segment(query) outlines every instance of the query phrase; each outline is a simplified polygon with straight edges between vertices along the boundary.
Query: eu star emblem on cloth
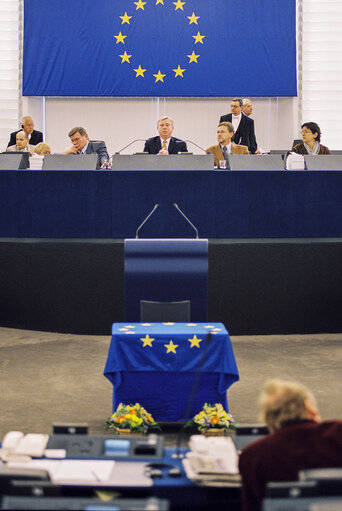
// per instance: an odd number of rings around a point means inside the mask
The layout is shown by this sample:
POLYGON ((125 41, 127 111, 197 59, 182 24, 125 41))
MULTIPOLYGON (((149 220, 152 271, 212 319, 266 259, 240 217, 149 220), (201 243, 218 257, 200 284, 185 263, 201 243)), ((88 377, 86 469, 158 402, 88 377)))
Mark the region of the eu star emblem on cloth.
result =
POLYGON ((176 347, 177 349, 179 345, 173 343, 172 339, 169 343, 170 344, 164 344, 164 345, 167 349, 166 353, 172 353, 176 354, 176 347))
POLYGON ((202 339, 197 338, 196 334, 195 336, 194 334, 193 338, 187 340, 190 342, 190 348, 191 348, 195 347, 200 348, 200 342, 202 342, 202 339))
POLYGON ((140 339, 143 343, 143 347, 149 346, 152 347, 152 343, 155 339, 154 338, 150 338, 148 334, 143 338, 140 338, 140 339))
POLYGON ((225 97, 235 95, 237 90, 241 96, 289 96, 297 94, 296 73, 296 0, 268 0, 262 3, 251 0, 95 0, 54 0, 46 10, 46 0, 26 0, 24 7, 23 96, 119 96, 123 97, 212 96, 225 97), (239 23, 231 23, 232 12, 239 23), (225 48, 231 49, 227 60, 225 48), (220 68, 220 79, 216 78, 220 68))

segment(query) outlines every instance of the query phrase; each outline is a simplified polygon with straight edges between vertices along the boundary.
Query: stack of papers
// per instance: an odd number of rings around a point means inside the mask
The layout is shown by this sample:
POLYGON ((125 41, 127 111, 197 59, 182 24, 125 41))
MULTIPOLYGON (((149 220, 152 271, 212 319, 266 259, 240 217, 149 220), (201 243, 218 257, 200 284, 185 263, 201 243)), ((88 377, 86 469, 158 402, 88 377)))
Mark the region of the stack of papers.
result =
POLYGON ((305 170, 305 165, 304 156, 300 154, 292 152, 291 152, 288 156, 286 160, 286 169, 289 170, 305 170))

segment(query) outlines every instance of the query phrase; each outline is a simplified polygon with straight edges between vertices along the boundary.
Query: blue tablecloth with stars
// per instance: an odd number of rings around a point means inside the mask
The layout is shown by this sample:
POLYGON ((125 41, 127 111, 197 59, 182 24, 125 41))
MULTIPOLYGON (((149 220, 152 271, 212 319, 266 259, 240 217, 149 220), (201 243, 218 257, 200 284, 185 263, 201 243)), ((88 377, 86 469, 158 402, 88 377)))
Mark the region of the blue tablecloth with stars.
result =
POLYGON ((240 378, 228 332, 222 323, 114 323, 112 327, 112 337, 104 373, 113 385, 113 412, 121 401, 126 404, 138 402, 148 410, 157 421, 181 421, 189 419, 201 410, 204 403, 221 403, 228 412, 227 388, 240 378))

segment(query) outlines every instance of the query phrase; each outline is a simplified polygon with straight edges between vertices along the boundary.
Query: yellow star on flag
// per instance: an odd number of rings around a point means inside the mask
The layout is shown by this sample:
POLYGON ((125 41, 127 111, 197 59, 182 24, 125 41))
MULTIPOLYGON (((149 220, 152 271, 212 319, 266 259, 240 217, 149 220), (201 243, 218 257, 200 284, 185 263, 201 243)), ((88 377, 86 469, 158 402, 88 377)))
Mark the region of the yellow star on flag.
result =
POLYGON ((196 55, 194 52, 194 50, 191 55, 186 55, 188 56, 190 60, 189 59, 189 63, 194 62, 198 63, 197 59, 201 56, 200 55, 196 55))
POLYGON ((175 353, 176 355, 176 347, 177 349, 179 345, 177 345, 173 344, 173 343, 172 339, 169 344, 164 344, 164 345, 167 349, 167 354, 171 352, 175 353))
POLYGON ((176 323, 172 322, 163 322, 163 325, 170 326, 170 325, 174 325, 176 323))
MULTIPOLYGON (((136 77, 140 76, 144 77, 144 73, 146 70, 147 69, 142 69, 140 64, 139 63, 139 67, 135 69, 133 69, 136 73, 136 77)), ((142 326, 151 326, 147 324, 145 325, 142 326)))
POLYGON ((142 2, 142 0, 138 0, 138 2, 134 2, 134 3, 136 6, 136 10, 140 9, 144 10, 144 5, 148 2, 142 2))
POLYGON ((129 59, 133 56, 132 55, 128 55, 126 51, 125 51, 123 55, 120 55, 118 56, 122 58, 121 63, 127 62, 130 63, 129 59))
POLYGON ((155 339, 154 338, 150 338, 148 334, 143 338, 140 338, 140 339, 143 343, 143 347, 149 346, 152 347, 152 343, 155 339))
POLYGON ((120 16, 118 17, 122 19, 122 23, 120 24, 128 23, 126 24, 130 24, 130 21, 129 21, 132 17, 133 16, 129 16, 128 17, 127 12, 125 12, 124 16, 120 16))
POLYGON ((155 5, 161 4, 164 5, 164 0, 156 0, 156 4, 155 5))
POLYGON ((173 69, 173 70, 175 73, 175 77, 179 76, 183 77, 183 72, 185 72, 185 69, 181 69, 180 66, 179 64, 177 69, 173 69))
POLYGON ((201 35, 199 31, 198 31, 197 35, 193 36, 191 36, 195 39, 195 43, 196 45, 199 41, 202 45, 203 43, 203 38, 207 37, 205 35, 201 35))
POLYGON ((163 82, 164 84, 164 82, 163 78, 167 75, 166 74, 162 74, 160 70, 159 70, 157 74, 153 74, 154 77, 156 78, 155 83, 159 81, 163 82))
POLYGON ((120 43, 120 42, 124 44, 125 44, 124 40, 127 36, 126 35, 122 35, 121 30, 118 35, 114 35, 114 36, 116 39, 116 44, 120 43))
POLYGON ((196 335, 194 335, 193 338, 187 340, 191 343, 190 348, 191 348, 195 347, 200 348, 199 343, 202 342, 202 339, 198 339, 196 335))
POLYGON ((198 24, 197 20, 201 17, 198 16, 195 16, 195 14, 193 11, 192 16, 188 16, 186 17, 190 20, 189 24, 195 23, 197 26, 198 24))
POLYGON ((183 7, 183 5, 187 2, 182 2, 181 0, 177 0, 177 2, 173 2, 173 3, 176 7, 175 6, 175 10, 179 9, 184 10, 183 7))

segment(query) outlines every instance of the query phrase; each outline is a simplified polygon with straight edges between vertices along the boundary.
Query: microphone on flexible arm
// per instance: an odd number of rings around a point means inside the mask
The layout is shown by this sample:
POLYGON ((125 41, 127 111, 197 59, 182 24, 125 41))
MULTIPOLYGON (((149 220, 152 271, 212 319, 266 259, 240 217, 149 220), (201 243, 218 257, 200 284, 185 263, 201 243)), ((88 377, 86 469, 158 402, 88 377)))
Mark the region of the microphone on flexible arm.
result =
POLYGON ((173 205, 186 220, 195 231, 196 235, 196 239, 198 239, 199 238, 198 231, 197 229, 189 219, 183 212, 179 207, 177 203, 173 203, 173 205))
POLYGON ((117 155, 119 154, 124 150, 132 145, 136 142, 140 141, 141 142, 146 142, 146 140, 144 139, 136 139, 134 140, 115 153, 117 155))
POLYGON ((152 210, 151 211, 139 226, 136 231, 136 233, 135 238, 138 239, 138 233, 139 231, 142 227, 152 215, 159 206, 159 204, 155 204, 152 210))
POLYGON ((207 154, 206 150, 200 146, 196 143, 190 140, 185 140, 185 142, 190 143, 197 147, 198 148, 206 154, 207 154))
MULTIPOLYGON (((200 378, 203 373, 203 366, 206 359, 206 356, 213 337, 213 334, 210 330, 204 341, 204 347, 194 379, 190 395, 187 403, 187 407, 185 413, 185 421, 187 421, 191 419, 190 415, 194 402, 195 395, 197 391, 200 382, 200 378)), ((182 437, 186 423, 184 422, 182 426, 178 435, 176 453, 171 456, 174 458, 184 458, 184 454, 180 454, 180 450, 182 437)))

